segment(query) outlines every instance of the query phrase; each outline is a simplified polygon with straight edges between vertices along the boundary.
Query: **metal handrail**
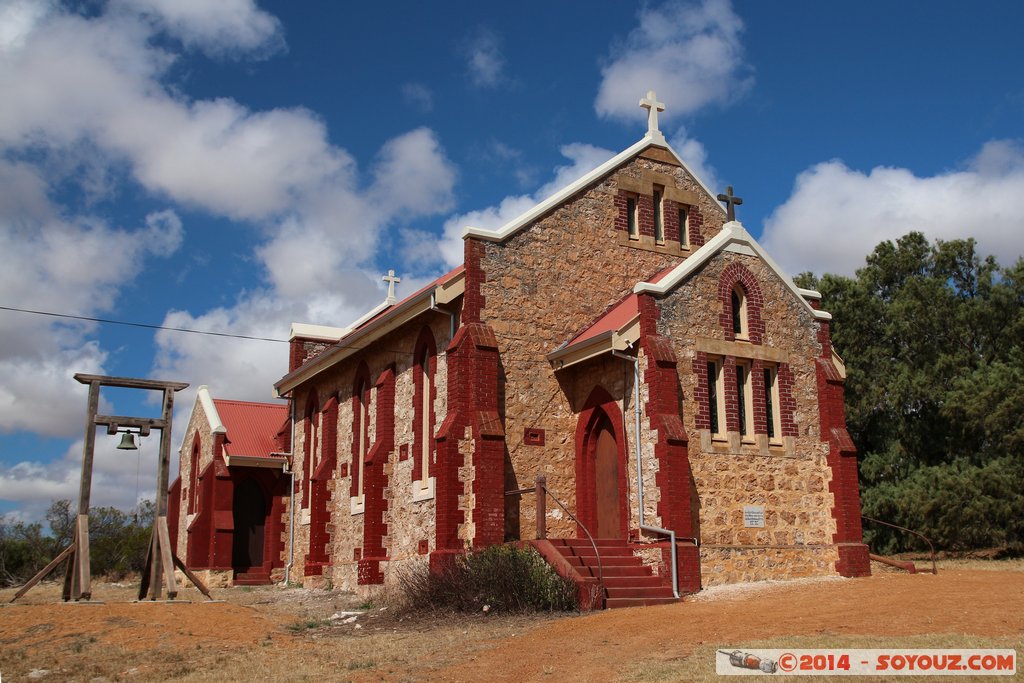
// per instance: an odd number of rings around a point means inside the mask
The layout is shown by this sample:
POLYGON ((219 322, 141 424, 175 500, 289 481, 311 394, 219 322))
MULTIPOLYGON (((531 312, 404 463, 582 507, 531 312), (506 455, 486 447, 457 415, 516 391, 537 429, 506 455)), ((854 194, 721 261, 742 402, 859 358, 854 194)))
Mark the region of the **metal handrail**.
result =
POLYGON ((571 519, 577 523, 587 536, 594 550, 598 566, 598 581, 603 591, 604 588, 603 579, 603 564, 595 541, 588 528, 555 496, 548 489, 546 485, 546 476, 538 475, 535 480, 535 486, 530 488, 523 488, 504 492, 506 496, 527 494, 534 491, 537 495, 536 507, 537 513, 537 519, 536 526, 538 539, 546 539, 546 518, 544 496, 549 496, 571 519))
POLYGON ((861 515, 862 519, 912 534, 924 540, 929 545, 930 551, 930 558, 932 566, 932 571, 933 575, 937 575, 934 546, 929 538, 918 532, 911 529, 876 519, 865 515, 861 515))
POLYGON ((547 490, 546 485, 541 484, 544 490, 552 499, 557 504, 580 526, 586 534, 595 552, 598 566, 598 580, 603 590, 603 568, 601 558, 595 542, 591 534, 585 525, 571 512, 570 512, 562 502, 547 490))

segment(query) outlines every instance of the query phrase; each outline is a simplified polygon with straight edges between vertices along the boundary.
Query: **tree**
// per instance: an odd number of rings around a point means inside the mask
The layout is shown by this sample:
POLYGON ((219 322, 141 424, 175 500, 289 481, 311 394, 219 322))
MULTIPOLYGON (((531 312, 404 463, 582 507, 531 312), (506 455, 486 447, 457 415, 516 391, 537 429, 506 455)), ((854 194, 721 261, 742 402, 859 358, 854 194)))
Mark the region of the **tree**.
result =
MULTIPOLYGON (((960 549, 994 545, 1019 546, 1024 542, 1022 472, 1024 434, 1024 259, 1004 269, 992 257, 980 258, 973 239, 929 243, 921 233, 911 233, 895 241, 879 243, 854 278, 826 274, 819 279, 805 272, 797 282, 822 292, 822 306, 833 314, 832 338, 848 369, 846 392, 849 429, 859 451, 864 514, 913 528, 937 540, 943 547, 960 549)), ((868 536, 878 551, 890 551, 902 548, 898 534, 874 529, 868 536)))

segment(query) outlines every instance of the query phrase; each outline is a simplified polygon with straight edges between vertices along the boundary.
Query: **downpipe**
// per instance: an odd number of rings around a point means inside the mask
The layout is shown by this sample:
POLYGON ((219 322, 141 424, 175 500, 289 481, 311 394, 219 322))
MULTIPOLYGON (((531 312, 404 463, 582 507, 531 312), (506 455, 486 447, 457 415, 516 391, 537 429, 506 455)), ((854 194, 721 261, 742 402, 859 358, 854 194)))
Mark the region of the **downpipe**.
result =
MULTIPOLYGON (((632 363, 634 371, 634 411, 635 423, 634 427, 635 457, 636 461, 639 526, 640 530, 662 535, 668 535, 670 539, 672 586, 673 594, 676 599, 680 598, 678 579, 676 535, 674 531, 645 524, 644 519, 644 500, 642 474, 640 405, 640 385, 639 360, 637 356, 628 355, 612 349, 612 355, 619 358, 632 363)), ((625 415, 623 415, 624 429, 626 429, 625 415)))
POLYGON ((289 397, 291 421, 291 435, 289 459, 284 472, 290 475, 289 490, 289 519, 288 560, 285 566, 283 584, 286 588, 290 581, 290 573, 294 563, 294 541, 295 535, 294 528, 295 516, 294 512, 295 492, 295 472, 292 460, 294 456, 295 426, 295 404, 294 397, 289 397))

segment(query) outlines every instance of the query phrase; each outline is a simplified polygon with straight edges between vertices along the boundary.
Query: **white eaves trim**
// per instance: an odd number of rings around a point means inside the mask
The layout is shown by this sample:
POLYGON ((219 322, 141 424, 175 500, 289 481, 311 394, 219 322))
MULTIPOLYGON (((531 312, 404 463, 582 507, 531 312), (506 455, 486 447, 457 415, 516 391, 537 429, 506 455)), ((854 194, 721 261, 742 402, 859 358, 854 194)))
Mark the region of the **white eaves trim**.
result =
POLYGON ((671 153, 689 175, 694 179, 713 201, 715 196, 699 177, 695 175, 682 159, 661 136, 656 140, 648 134, 628 148, 569 185, 549 197, 497 230, 469 227, 464 228, 462 235, 463 239, 470 236, 494 242, 501 242, 525 227, 573 195, 614 170, 636 155, 651 146, 663 147, 671 153))
POLYGON ((287 463, 287 460, 282 458, 270 458, 259 456, 233 455, 224 455, 225 464, 229 467, 235 466, 277 469, 283 469, 287 463))
POLYGON ((547 355, 547 360, 558 370, 568 367, 612 351, 625 351, 638 341, 640 335, 639 322, 639 314, 617 330, 608 330, 582 342, 574 344, 565 344, 547 355))
POLYGON ((213 434, 226 434, 227 431, 221 419, 210 394, 207 385, 201 385, 197 391, 197 396, 200 405, 205 413, 213 434))
POLYGON ((345 327, 341 328, 301 323, 292 323, 290 328, 289 339, 301 338, 322 341, 336 341, 352 331, 352 327, 345 327))
POLYGON ((818 320, 831 320, 832 316, 827 312, 814 309, 807 300, 805 293, 811 291, 798 288, 793 281, 771 258, 738 221, 732 221, 725 224, 720 232, 665 276, 658 283, 640 282, 634 288, 634 293, 649 293, 658 296, 664 296, 702 267, 713 256, 722 250, 758 257, 774 272, 793 293, 803 306, 818 320))
MULTIPOLYGON (((274 397, 279 398, 283 397, 300 385, 339 362, 363 349, 374 341, 407 323, 415 317, 433 309, 438 301, 447 302, 464 292, 464 274, 459 274, 449 282, 426 288, 415 296, 400 302, 384 315, 372 320, 363 327, 353 331, 323 353, 282 378, 274 387, 274 397)), ((361 318, 365 321, 390 306, 386 303, 361 318)))

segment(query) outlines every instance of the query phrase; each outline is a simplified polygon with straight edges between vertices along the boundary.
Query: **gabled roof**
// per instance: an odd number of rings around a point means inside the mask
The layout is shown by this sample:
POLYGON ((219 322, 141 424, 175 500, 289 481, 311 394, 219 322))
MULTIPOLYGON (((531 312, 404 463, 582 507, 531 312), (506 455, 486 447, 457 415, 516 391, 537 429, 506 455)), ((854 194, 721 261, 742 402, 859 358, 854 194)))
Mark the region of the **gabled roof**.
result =
POLYGON ((288 404, 276 404, 218 399, 214 399, 213 403, 226 430, 227 441, 224 449, 227 456, 270 457, 279 450, 276 438, 282 425, 288 417, 288 404))
POLYGON ((220 399, 213 399, 206 384, 198 387, 196 408, 203 411, 213 434, 225 436, 224 453, 227 466, 237 465, 280 468, 286 462, 279 450, 276 438, 289 417, 287 403, 266 403, 220 399))
POLYGON ((715 255, 721 251, 728 251, 758 257, 766 264, 793 294, 796 299, 818 320, 831 320, 832 316, 827 312, 815 309, 808 303, 808 298, 821 298, 819 293, 797 287, 793 281, 771 258, 737 220, 725 224, 720 232, 663 277, 657 282, 640 282, 634 288, 634 293, 650 293, 660 297, 671 291, 701 268, 715 255))
POLYGON ((392 304, 387 301, 373 309, 350 326, 345 334, 329 349, 286 375, 275 384, 275 396, 284 396, 302 384, 418 316, 430 310, 436 310, 437 305, 451 302, 464 293, 464 266, 459 266, 400 301, 392 304))
POLYGON ((466 227, 462 234, 463 239, 470 236, 490 241, 500 242, 505 240, 577 193, 615 170, 651 146, 667 150, 687 173, 694 179, 718 208, 726 213, 715 200, 716 196, 686 164, 660 133, 655 137, 649 132, 643 138, 611 159, 554 194, 500 228, 495 230, 472 227, 466 227))
POLYGON ((802 305, 818 320, 830 320, 832 316, 811 306, 807 299, 821 299, 818 292, 798 288, 789 276, 783 272, 738 221, 727 222, 718 234, 679 264, 662 271, 650 279, 637 283, 632 292, 565 343, 547 355, 547 359, 561 369, 605 353, 628 349, 639 337, 639 293, 649 293, 659 297, 668 294, 694 274, 715 255, 724 250, 758 257, 774 272, 802 305))

